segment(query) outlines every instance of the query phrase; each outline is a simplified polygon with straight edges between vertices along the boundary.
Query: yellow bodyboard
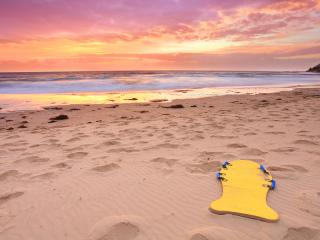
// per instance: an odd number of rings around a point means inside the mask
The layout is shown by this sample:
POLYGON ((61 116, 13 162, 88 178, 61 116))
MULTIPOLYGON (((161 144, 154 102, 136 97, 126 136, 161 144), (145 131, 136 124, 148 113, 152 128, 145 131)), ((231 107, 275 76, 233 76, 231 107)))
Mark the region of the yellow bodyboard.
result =
POLYGON ((217 177, 221 180, 223 191, 222 196, 218 199, 212 202, 209 208, 210 211, 219 214, 225 214, 227 213, 244 216, 272 222, 277 221, 279 217, 278 213, 268 206, 267 201, 267 192, 275 187, 275 182, 272 178, 271 174, 261 165, 253 161, 247 160, 236 160, 231 162, 225 162, 221 170, 217 173, 217 177))

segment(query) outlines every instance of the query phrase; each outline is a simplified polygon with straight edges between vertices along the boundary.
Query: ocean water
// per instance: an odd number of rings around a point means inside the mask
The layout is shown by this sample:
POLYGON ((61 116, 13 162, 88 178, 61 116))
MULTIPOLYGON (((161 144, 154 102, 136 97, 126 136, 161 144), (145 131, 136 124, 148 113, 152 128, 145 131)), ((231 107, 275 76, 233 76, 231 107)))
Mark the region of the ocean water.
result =
POLYGON ((279 86, 285 86, 305 84, 320 84, 320 74, 301 72, 227 72, 205 71, 136 71, 132 72, 126 71, 120 72, 69 72, 35 73, 0 73, 0 94, 28 94, 39 93, 43 94, 52 93, 69 93, 92 92, 118 92, 158 90, 185 89, 210 88, 220 87, 279 86))

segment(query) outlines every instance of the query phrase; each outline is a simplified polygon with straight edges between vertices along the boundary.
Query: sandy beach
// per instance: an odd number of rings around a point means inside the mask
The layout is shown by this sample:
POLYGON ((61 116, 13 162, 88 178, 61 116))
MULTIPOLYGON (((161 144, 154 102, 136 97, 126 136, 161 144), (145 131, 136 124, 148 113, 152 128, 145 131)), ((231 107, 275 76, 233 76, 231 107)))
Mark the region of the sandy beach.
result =
POLYGON ((275 240, 320 239, 320 88, 303 88, 290 91, 252 95, 232 95, 161 102, 97 105, 92 104, 55 106, 41 111, 31 111, 0 113, 0 240, 54 240, 58 239, 79 240, 174 240, 185 239, 189 240, 246 239, 275 240), (221 186, 214 174, 225 160, 251 159, 266 165, 277 182, 277 188, 268 194, 268 204, 280 214, 280 220, 275 224, 233 215, 217 215, 208 211, 209 204, 221 195, 221 186))

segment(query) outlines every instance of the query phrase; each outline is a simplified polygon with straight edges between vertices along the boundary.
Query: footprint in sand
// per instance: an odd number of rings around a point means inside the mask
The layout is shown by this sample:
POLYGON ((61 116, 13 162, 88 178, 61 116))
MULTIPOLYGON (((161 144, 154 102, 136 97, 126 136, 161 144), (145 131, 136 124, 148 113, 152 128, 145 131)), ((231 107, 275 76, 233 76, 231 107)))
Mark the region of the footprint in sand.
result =
MULTIPOLYGON (((18 135, 13 135, 6 138, 7 139, 17 139, 21 137, 18 135)), ((14 142, 13 144, 15 144, 14 142)))
POLYGON ((264 152, 259 149, 255 148, 249 148, 245 150, 241 153, 245 155, 255 156, 259 156, 267 154, 267 152, 264 152))
POLYGON ((303 145, 316 146, 319 144, 313 141, 307 140, 297 140, 293 142, 294 144, 303 145))
POLYGON ((109 163, 111 164, 100 165, 102 166, 97 166, 91 169, 98 172, 107 172, 117 169, 121 168, 120 167, 119 165, 114 163, 109 163))
POLYGON ((71 138, 65 141, 68 143, 76 142, 81 140, 81 138, 79 137, 75 137, 71 138))
POLYGON ((56 144, 60 141, 57 139, 49 139, 44 141, 43 142, 43 143, 56 144))
POLYGON ((21 147, 27 145, 27 142, 21 141, 23 142, 18 141, 17 142, 9 143, 7 143, 0 145, 0 148, 3 149, 13 147, 21 147))
POLYGON ((206 138, 202 135, 198 134, 196 135, 195 135, 189 138, 191 140, 201 140, 206 138))
POLYGON ((111 227, 107 233, 101 238, 98 239, 101 240, 118 240, 135 239, 139 235, 140 229, 136 226, 135 225, 130 223, 131 222, 120 222, 122 223, 118 223, 111 227))
POLYGON ((106 152, 110 153, 122 153, 120 152, 126 153, 139 152, 140 150, 129 147, 130 148, 117 148, 111 149, 106 152))
POLYGON ((114 217, 110 217, 102 220, 95 225, 91 231, 88 238, 90 240, 148 240, 152 240, 152 235, 148 236, 145 229, 151 230, 146 227, 145 221, 141 218, 136 216, 116 216, 114 217))
POLYGON ((208 240, 211 239, 206 236, 200 233, 197 233, 193 235, 190 237, 190 240, 208 240))
POLYGON ((258 134, 254 132, 248 132, 243 134, 245 136, 253 136, 258 134))
POLYGON ((110 141, 106 141, 100 144, 93 148, 98 149, 99 149, 103 148, 117 145, 121 144, 121 142, 114 140, 108 140, 110 141))
POLYGON ((43 145, 46 145, 44 144, 35 144, 28 147, 31 148, 37 148, 43 145))
POLYGON ((311 190, 309 191, 305 191, 300 194, 299 198, 300 202, 299 207, 300 210, 309 214, 316 217, 320 217, 320 211, 319 192, 314 192, 311 190))
POLYGON ((283 167, 274 166, 270 166, 269 165, 268 170, 272 172, 272 176, 277 179, 297 179, 297 177, 295 173, 292 169, 285 168, 283 167))
POLYGON ((221 154, 219 158, 220 159, 223 161, 227 161, 237 158, 235 155, 226 153, 227 154, 221 154))
POLYGON ((171 133, 170 133, 167 132, 162 135, 165 137, 172 138, 174 135, 171 133))
POLYGON ((264 132, 267 134, 276 135, 280 135, 287 134, 285 132, 277 131, 272 131, 268 132, 264 132))
POLYGON ((20 173, 16 170, 10 170, 6 171, 0 174, 0 181, 3 181, 10 177, 13 177, 18 175, 20 173))
POLYGON ((159 144, 152 147, 150 149, 166 148, 169 149, 175 149, 179 148, 179 145, 178 144, 166 143, 161 143, 163 144, 159 144))
POLYGON ((42 179, 44 180, 51 179, 56 176, 55 175, 53 172, 48 172, 46 173, 45 173, 38 175, 32 177, 32 179, 42 179))
POLYGON ((43 158, 36 156, 31 156, 29 157, 28 157, 15 161, 15 163, 23 162, 34 163, 42 163, 50 161, 50 158, 43 158))
POLYGON ((75 153, 68 154, 67 157, 71 159, 80 159, 85 157, 89 154, 86 152, 73 152, 75 153))
POLYGON ((71 168, 69 165, 64 162, 62 162, 52 165, 52 167, 63 169, 64 168, 71 168))
POLYGON ((286 168, 277 166, 270 166, 269 165, 268 170, 274 172, 279 172, 277 171, 282 172, 291 172, 294 170, 286 168))
POLYGON ((102 143, 102 145, 107 147, 108 146, 112 146, 121 144, 122 143, 116 140, 108 140, 110 141, 106 141, 102 143))
POLYGON ((206 161, 200 163, 190 164, 186 165, 186 170, 191 173, 195 173, 206 174, 214 172, 219 170, 220 166, 221 166, 221 162, 219 161, 206 161))
POLYGON ((171 159, 159 157, 157 158, 155 158, 151 160, 151 162, 158 163, 166 164, 169 167, 171 167, 177 163, 179 161, 176 159, 171 159))
POLYGON ((0 150, 0 156, 3 155, 5 155, 9 153, 5 150, 0 150))
POLYGON ((288 165, 274 166, 269 166, 268 169, 269 170, 273 173, 273 176, 279 179, 297 179, 300 173, 304 173, 308 172, 308 170, 301 166, 297 165, 292 165, 286 164, 288 165))
POLYGON ((235 143, 231 143, 233 144, 228 144, 227 147, 232 148, 247 148, 247 146, 243 144, 235 143))
POLYGON ((306 227, 301 227, 299 228, 288 228, 286 235, 281 239, 285 240, 316 240, 320 239, 320 230, 306 227))
POLYGON ((306 151, 307 153, 315 155, 320 156, 320 152, 318 151, 306 151))
POLYGON ((11 148, 9 149, 12 153, 13 152, 26 151, 28 149, 26 148, 11 148))
POLYGON ((239 138, 238 136, 234 136, 220 135, 211 135, 210 138, 226 139, 230 139, 239 138))
POLYGON ((283 166, 291 168, 296 171, 301 173, 305 173, 309 171, 305 168, 299 165, 285 164, 287 165, 283 165, 283 166))
POLYGON ((298 150, 298 148, 292 147, 282 147, 274 149, 270 150, 273 152, 284 153, 289 153, 294 152, 298 150))
POLYGON ((232 154, 223 152, 217 152, 203 151, 196 157, 196 161, 200 159, 200 162, 205 161, 207 161, 214 158, 214 159, 218 159, 222 161, 230 160, 236 158, 236 156, 232 154))
POLYGON ((302 134, 310 132, 306 130, 301 130, 296 132, 298 133, 296 134, 302 134))
POLYGON ((79 146, 71 148, 68 148, 63 151, 67 152, 71 152, 71 153, 75 151, 79 151, 83 150, 83 147, 79 146))
POLYGON ((221 227, 213 226, 215 227, 206 227, 195 229, 191 231, 187 234, 187 239, 190 240, 235 240, 242 239, 251 240, 255 239, 241 232, 221 227))
POLYGON ((0 195, 0 205, 1 205, 7 202, 8 201, 9 201, 18 197, 19 197, 24 194, 24 192, 18 191, 17 192, 13 192, 0 195))

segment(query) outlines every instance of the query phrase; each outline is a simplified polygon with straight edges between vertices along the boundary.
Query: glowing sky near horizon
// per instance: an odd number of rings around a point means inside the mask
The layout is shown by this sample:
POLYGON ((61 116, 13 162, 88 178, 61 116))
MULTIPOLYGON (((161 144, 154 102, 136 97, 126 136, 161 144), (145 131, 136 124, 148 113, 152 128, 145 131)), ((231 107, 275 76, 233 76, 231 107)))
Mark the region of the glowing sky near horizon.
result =
POLYGON ((210 70, 303 70, 320 62, 320 0, 157 0, 0 0, 0 71, 61 71, 84 70, 161 70, 167 69, 210 70))

